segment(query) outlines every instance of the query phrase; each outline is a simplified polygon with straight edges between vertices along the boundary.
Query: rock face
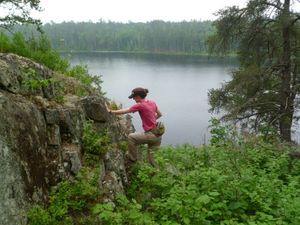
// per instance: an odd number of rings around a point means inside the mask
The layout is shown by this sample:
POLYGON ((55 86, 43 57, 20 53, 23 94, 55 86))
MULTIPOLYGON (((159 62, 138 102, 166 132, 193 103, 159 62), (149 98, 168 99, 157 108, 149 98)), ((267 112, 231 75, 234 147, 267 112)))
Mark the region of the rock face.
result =
MULTIPOLYGON (((0 224, 26 224, 26 216, 28 208, 33 204, 47 201, 49 188, 63 179, 76 175, 81 170, 83 126, 86 120, 93 120, 99 130, 106 128, 112 131, 114 141, 125 139, 132 126, 129 119, 113 117, 106 112, 104 97, 93 95, 82 98, 71 95, 64 96, 65 102, 61 104, 55 103, 54 98, 60 90, 60 86, 54 83, 36 88, 31 88, 24 82, 29 73, 33 74, 36 79, 40 81, 62 76, 30 60, 11 54, 0 54, 0 182, 0 224)), ((123 157, 123 153, 119 149, 114 149, 106 154, 103 160, 102 173, 99 179, 99 186, 104 189, 107 198, 113 198, 116 192, 122 192, 127 180, 123 157)))

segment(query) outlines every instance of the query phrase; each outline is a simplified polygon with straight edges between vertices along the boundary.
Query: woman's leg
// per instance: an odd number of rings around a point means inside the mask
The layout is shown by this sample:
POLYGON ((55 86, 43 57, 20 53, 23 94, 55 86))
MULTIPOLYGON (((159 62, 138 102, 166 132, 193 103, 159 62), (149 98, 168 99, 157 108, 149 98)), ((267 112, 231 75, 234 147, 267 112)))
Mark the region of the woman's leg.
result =
POLYGON ((161 137, 158 137, 153 134, 154 133, 148 132, 144 133, 140 132, 141 133, 137 132, 138 133, 133 133, 129 134, 128 139, 128 148, 129 156, 132 161, 136 161, 138 158, 137 146, 141 144, 148 144, 148 162, 153 166, 155 165, 154 154, 154 153, 159 147, 161 143, 161 137))
POLYGON ((141 144, 143 144, 147 143, 147 138, 145 134, 146 133, 139 132, 135 132, 137 133, 133 133, 129 134, 128 139, 128 150, 129 156, 132 161, 136 161, 138 158, 137 146, 141 144))

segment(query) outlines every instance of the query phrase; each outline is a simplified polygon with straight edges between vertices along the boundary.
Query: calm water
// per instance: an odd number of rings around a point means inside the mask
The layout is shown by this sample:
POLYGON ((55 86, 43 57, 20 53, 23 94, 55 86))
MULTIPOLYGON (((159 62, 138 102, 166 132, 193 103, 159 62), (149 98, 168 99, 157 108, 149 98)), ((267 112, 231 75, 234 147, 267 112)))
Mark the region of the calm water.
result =
MULTIPOLYGON (((209 108, 207 94, 209 89, 221 87, 221 83, 230 79, 230 71, 238 64, 233 60, 208 59, 207 57, 185 57, 145 55, 135 55, 99 53, 91 53, 89 54, 75 54, 68 56, 72 64, 83 64, 88 66, 90 73, 101 75, 103 80, 102 89, 106 92, 106 96, 115 101, 122 104, 124 108, 130 107, 134 102, 128 98, 132 89, 136 87, 144 87, 149 89, 148 99, 152 99, 156 101, 163 114, 162 120, 166 123, 166 133, 163 138, 163 145, 174 145, 187 143, 195 145, 206 143, 209 138, 208 128, 210 119, 212 115, 208 112, 209 108)), ((137 131, 142 131, 139 115, 136 112, 133 116, 133 122, 137 131)))

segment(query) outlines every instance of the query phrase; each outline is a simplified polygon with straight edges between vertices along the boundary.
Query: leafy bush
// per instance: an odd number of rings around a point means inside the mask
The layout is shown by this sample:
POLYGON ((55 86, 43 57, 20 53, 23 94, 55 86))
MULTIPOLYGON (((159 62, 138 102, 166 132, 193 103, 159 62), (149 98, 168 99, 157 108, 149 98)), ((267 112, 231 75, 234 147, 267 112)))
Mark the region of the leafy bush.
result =
POLYGON ((151 225, 158 224, 154 222, 152 217, 150 213, 144 212, 143 213, 142 205, 140 205, 137 201, 133 199, 131 202, 123 195, 119 195, 117 198, 117 210, 118 211, 114 210, 114 206, 110 203, 104 204, 96 204, 94 208, 93 209, 94 214, 98 215, 100 221, 104 223, 105 224, 126 224, 139 225, 144 224, 151 225))
POLYGON ((100 76, 94 76, 89 74, 87 66, 85 66, 77 65, 72 68, 68 69, 65 74, 68 76, 72 77, 80 81, 83 85, 82 87, 77 87, 76 94, 76 95, 81 96, 87 95, 92 87, 100 91, 101 94, 101 85, 102 81, 100 76))
POLYGON ((93 164, 98 162, 102 155, 106 152, 111 148, 111 144, 112 142, 110 133, 106 130, 102 131, 101 133, 97 132, 94 126, 94 124, 92 120, 90 120, 85 123, 84 127, 83 136, 83 147, 85 154, 85 158, 88 164, 94 165, 93 164))
POLYGON ((40 35, 38 39, 36 37, 32 36, 29 40, 25 40, 24 36, 20 32, 16 32, 11 38, 4 33, 0 33, 0 46, 1 52, 10 53, 14 53, 34 60, 49 67, 50 69, 61 72, 65 72, 70 66, 67 60, 60 57, 59 53, 52 48, 49 39, 44 35, 40 35))
POLYGON ((22 73, 24 79, 22 83, 29 89, 34 90, 35 90, 48 87, 50 85, 57 81, 54 78, 42 79, 37 75, 35 70, 31 68, 30 67, 26 73, 24 70, 23 75, 22 73))
POLYGON ((150 224, 284 224, 300 224, 299 202, 300 198, 300 175, 289 168, 290 161, 288 155, 289 149, 285 146, 278 143, 270 144, 258 139, 243 143, 238 148, 231 145, 215 146, 210 146, 198 148, 192 146, 166 147, 160 150, 157 154, 158 168, 153 168, 143 163, 136 169, 130 186, 127 192, 127 200, 118 201, 114 210, 110 205, 98 206, 98 216, 108 222, 106 224, 116 224, 118 220, 125 224, 136 224, 123 218, 129 213, 131 207, 138 207, 135 213, 138 218, 145 214, 150 224), (123 201, 128 202, 123 205, 123 201))
POLYGON ((98 179, 99 173, 97 168, 92 170, 87 168, 84 168, 77 178, 77 180, 73 182, 68 181, 64 181, 59 184, 56 189, 51 192, 50 196, 49 205, 46 207, 37 206, 31 209, 28 214, 29 222, 30 225, 56 225, 75 224, 74 219, 71 217, 75 214, 80 218, 80 213, 85 212, 86 216, 88 214, 91 202, 98 198, 100 194, 97 189, 98 179))

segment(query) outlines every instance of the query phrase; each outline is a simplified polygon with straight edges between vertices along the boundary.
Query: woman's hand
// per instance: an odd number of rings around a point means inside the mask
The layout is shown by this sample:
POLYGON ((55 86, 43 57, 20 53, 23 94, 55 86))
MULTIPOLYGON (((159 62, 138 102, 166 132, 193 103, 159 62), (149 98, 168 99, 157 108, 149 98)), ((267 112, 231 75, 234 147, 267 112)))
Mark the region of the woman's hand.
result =
POLYGON ((107 112, 111 113, 111 110, 105 101, 105 105, 107 112))

